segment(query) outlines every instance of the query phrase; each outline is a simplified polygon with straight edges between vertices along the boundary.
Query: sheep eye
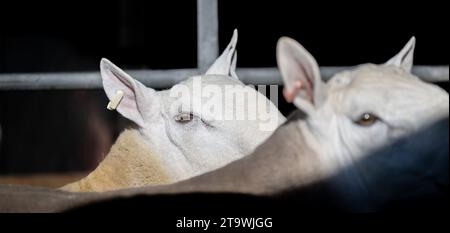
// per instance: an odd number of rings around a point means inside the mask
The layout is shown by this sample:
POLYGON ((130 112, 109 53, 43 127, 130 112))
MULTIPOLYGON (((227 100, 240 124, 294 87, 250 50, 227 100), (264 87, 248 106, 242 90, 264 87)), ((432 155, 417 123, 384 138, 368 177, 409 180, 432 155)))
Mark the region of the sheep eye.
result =
POLYGON ((361 126, 370 126, 377 122, 379 119, 378 117, 371 113, 365 113, 361 115, 358 120, 355 121, 355 123, 361 126))
POLYGON ((192 113, 182 113, 180 114, 175 116, 175 121, 177 121, 179 123, 187 123, 193 120, 194 116, 192 113))

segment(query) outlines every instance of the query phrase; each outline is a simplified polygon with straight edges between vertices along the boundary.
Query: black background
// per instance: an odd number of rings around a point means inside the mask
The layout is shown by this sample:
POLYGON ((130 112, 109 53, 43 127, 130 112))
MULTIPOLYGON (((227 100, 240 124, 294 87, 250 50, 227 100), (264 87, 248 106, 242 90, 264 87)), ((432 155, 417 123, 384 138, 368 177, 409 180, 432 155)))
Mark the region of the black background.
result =
MULTIPOLYGON (((100 57, 106 57, 125 68, 151 68, 156 69, 196 67, 196 1, 95 1, 2 1, 0 9, 0 73, 54 71, 97 70, 100 57)), ((448 36, 445 32, 446 24, 446 8, 443 3, 429 1, 421 3, 410 2, 398 3, 380 1, 355 3, 314 1, 255 1, 219 0, 220 48, 224 48, 228 42, 234 28, 239 29, 239 48, 238 67, 269 67, 276 66, 274 52, 277 39, 281 36, 291 36, 304 45, 316 58, 320 65, 352 65, 368 62, 382 63, 398 52, 411 36, 417 36, 415 64, 426 65, 447 64, 448 36)))

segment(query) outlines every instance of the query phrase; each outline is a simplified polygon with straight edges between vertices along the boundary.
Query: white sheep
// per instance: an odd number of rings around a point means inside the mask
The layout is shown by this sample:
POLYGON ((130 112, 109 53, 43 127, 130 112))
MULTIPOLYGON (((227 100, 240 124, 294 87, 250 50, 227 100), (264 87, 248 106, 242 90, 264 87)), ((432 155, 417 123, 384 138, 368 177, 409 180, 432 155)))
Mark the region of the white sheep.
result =
POLYGON ((330 172, 351 164, 375 149, 392 141, 413 132, 419 128, 436 120, 449 116, 449 96, 447 92, 435 85, 424 82, 411 73, 415 43, 414 36, 398 54, 382 65, 368 64, 362 64, 351 70, 340 72, 336 74, 326 83, 322 81, 318 66, 313 56, 294 40, 289 38, 281 38, 277 47, 277 55, 278 65, 283 77, 285 85, 284 93, 287 100, 292 102, 308 117, 298 124, 307 141, 307 145, 316 153, 330 172))
POLYGON ((104 90, 111 101, 110 108, 116 108, 118 112, 135 123, 138 129, 124 131, 104 160, 95 170, 82 180, 62 187, 65 191, 105 191, 129 187, 170 183, 186 179, 221 167, 252 152, 254 148, 270 136, 277 126, 285 120, 274 104, 263 95, 251 87, 244 85, 235 74, 237 31, 235 31, 232 40, 223 53, 203 76, 192 77, 168 90, 156 91, 143 85, 106 59, 102 59, 100 67, 104 90), (239 118, 238 112, 244 113, 244 118, 239 118), (248 96, 238 96, 244 93, 248 96))

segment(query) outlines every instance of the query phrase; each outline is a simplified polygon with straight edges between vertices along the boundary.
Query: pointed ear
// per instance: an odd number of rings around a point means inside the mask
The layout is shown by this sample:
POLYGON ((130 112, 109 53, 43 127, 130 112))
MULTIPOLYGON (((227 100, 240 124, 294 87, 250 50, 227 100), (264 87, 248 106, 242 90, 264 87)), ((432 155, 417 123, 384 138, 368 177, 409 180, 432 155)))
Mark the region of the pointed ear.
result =
POLYGON ((415 46, 415 37, 413 36, 400 52, 395 56, 385 63, 387 65, 394 65, 404 69, 405 70, 409 72, 411 72, 411 71, 413 64, 413 58, 415 46))
POLYGON ((283 79, 285 87, 284 88, 284 94, 287 101, 292 102, 300 109, 309 114, 311 114, 324 98, 325 93, 323 89, 324 82, 321 79, 319 68, 313 56, 296 41, 287 37, 281 37, 277 44, 277 63, 283 79))
POLYGON ((223 53, 216 60, 211 67, 207 70, 206 75, 216 74, 219 75, 225 75, 238 79, 238 78, 236 74, 236 64, 237 56, 236 47, 238 36, 238 32, 236 28, 233 33, 233 36, 230 42, 223 53))
POLYGON ((152 98, 155 92, 153 89, 145 87, 145 86, 130 76, 107 59, 103 58, 100 63, 102 81, 105 92, 109 100, 113 99, 118 91, 123 91, 124 94, 116 109, 120 114, 136 123, 143 128, 145 121, 145 116, 150 110, 152 98))

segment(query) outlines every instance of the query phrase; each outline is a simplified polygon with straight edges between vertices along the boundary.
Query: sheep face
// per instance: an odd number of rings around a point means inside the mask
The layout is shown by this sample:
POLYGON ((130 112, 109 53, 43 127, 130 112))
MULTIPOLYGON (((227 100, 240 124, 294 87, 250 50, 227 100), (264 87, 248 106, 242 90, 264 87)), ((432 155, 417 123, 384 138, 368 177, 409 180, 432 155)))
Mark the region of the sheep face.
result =
POLYGON ((235 32, 231 42, 223 53, 204 75, 192 77, 167 90, 156 91, 143 85, 106 59, 101 60, 101 72, 105 91, 109 99, 113 99, 119 89, 124 94, 116 109, 120 114, 136 123, 149 148, 159 159, 167 169, 169 175, 175 181, 184 179, 218 168, 253 151, 255 147, 266 139, 284 119, 274 104, 263 95, 239 81, 235 72, 237 32, 235 32))
POLYGON ((333 162, 323 163, 333 167, 347 165, 359 159, 364 155, 379 147, 396 139, 411 133, 424 126, 448 115, 449 109, 449 98, 448 93, 434 85, 426 83, 410 73, 412 67, 415 42, 414 38, 394 57, 383 65, 365 64, 361 65, 352 70, 337 73, 326 83, 322 82, 317 64, 313 57, 297 42, 288 38, 281 38, 278 44, 277 51, 277 59, 285 84, 285 96, 307 115, 306 120, 300 123, 304 132, 308 134, 309 144, 326 160, 331 158, 333 162))

